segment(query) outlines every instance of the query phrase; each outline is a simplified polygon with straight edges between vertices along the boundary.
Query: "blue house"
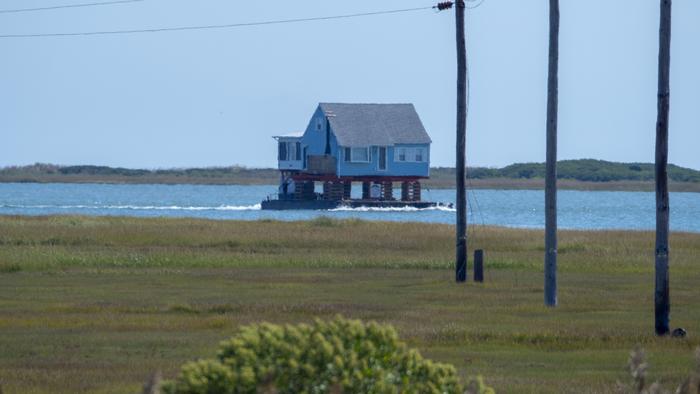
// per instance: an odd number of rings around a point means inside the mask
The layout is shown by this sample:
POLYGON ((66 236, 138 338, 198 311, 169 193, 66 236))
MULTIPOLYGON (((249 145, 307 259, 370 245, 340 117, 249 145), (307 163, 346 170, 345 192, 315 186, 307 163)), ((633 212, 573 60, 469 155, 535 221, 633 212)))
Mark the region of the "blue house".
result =
POLYGON ((361 182, 363 187, 362 200, 395 200, 393 193, 393 183, 401 183, 401 201, 420 201, 420 180, 429 177, 431 140, 412 104, 358 104, 320 103, 304 132, 277 136, 278 146, 278 167, 281 173, 280 190, 280 199, 315 200, 349 200, 353 182, 361 182), (315 182, 323 183, 323 193, 315 193, 315 182))

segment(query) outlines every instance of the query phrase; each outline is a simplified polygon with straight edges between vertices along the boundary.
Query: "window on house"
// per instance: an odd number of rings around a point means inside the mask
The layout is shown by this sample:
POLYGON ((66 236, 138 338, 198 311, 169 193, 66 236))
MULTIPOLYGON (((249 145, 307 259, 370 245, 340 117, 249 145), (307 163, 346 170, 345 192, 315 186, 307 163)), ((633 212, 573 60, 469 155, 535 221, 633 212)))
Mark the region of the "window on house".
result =
POLYGON ((279 142, 278 145, 278 159, 279 161, 283 161, 287 160, 287 143, 285 142, 279 142))
POLYGON ((387 169, 387 147, 378 147, 378 170, 383 171, 387 169))
POLYGON ((403 162, 407 161, 406 160, 406 148, 398 148, 398 161, 403 162))
POLYGON ((302 160, 302 151, 300 142, 292 142, 284 141, 278 143, 278 161, 298 161, 302 160))
POLYGON ((288 145, 288 149, 287 160, 295 160, 297 154, 296 151, 296 144, 292 143, 293 142, 288 142, 287 145, 288 145))
POLYGON ((423 162, 424 160, 424 150, 421 148, 416 148, 415 151, 415 161, 418 162, 423 162))
POLYGON ((345 148, 344 149, 344 161, 347 162, 351 162, 351 148, 347 147, 345 148))
POLYGON ((352 161, 355 162, 369 162, 370 160, 369 148, 365 147, 366 148, 352 148, 352 161))
POLYGON ((402 147, 398 148, 395 148, 395 161, 402 162, 427 162, 427 150, 424 148, 409 148, 402 147))
POLYGON ((346 158, 347 156, 347 151, 350 150, 350 162, 370 162, 370 156, 369 147, 353 147, 351 148, 346 148, 346 158))

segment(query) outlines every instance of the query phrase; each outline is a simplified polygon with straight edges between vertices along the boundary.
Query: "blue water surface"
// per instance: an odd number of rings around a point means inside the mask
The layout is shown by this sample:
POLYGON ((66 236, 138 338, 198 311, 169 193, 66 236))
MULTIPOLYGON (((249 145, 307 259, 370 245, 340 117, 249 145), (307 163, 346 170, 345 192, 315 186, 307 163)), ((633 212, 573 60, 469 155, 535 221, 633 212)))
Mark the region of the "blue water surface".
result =
MULTIPOLYGON (((453 224, 455 220, 455 210, 445 208, 420 210, 412 209, 343 209, 328 211, 260 211, 260 201, 276 192, 276 186, 150 185, 0 183, 0 215, 42 215, 65 214, 138 216, 143 217, 192 217, 216 219, 252 220, 265 219, 290 220, 307 220, 322 216, 371 220, 444 223, 453 224)), ((558 220, 560 228, 577 229, 622 229, 649 230, 655 227, 654 193, 646 192, 559 191, 558 220)), ((544 191, 520 190, 469 190, 469 223, 530 228, 544 228, 544 191)), ((675 231, 700 232, 700 193, 671 193, 671 228, 675 231)), ((423 196, 427 200, 449 203, 454 202, 455 190, 425 190, 423 196)), ((360 192, 357 186, 352 192, 360 192)))

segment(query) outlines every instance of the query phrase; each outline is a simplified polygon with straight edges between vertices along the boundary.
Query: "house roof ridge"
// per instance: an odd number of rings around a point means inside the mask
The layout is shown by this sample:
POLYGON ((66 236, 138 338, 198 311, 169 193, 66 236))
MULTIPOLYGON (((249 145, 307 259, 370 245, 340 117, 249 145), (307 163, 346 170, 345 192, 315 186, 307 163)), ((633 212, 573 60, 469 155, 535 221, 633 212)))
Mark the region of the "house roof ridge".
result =
POLYGON ((357 106, 364 105, 410 105, 414 106, 414 104, 409 102, 384 102, 380 103, 376 102, 368 103, 344 102, 319 102, 319 105, 359 105, 357 106))

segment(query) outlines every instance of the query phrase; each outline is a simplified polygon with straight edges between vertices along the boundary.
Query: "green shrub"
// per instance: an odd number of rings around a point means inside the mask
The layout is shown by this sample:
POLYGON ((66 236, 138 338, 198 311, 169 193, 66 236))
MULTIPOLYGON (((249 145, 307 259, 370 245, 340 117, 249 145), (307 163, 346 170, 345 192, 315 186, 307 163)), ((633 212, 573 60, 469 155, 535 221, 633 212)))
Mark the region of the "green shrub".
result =
MULTIPOLYGON (((248 393, 264 392, 285 393, 460 393, 464 390, 452 365, 436 363, 421 357, 417 350, 410 349, 400 341, 393 327, 374 323, 365 324, 356 320, 348 320, 338 317, 330 321, 316 320, 313 324, 287 325, 260 324, 243 327, 237 335, 221 344, 216 359, 195 361, 185 364, 176 380, 164 383, 164 392, 181 394, 248 393)), ((471 393, 494 393, 480 380, 476 380, 468 385, 471 393)))

